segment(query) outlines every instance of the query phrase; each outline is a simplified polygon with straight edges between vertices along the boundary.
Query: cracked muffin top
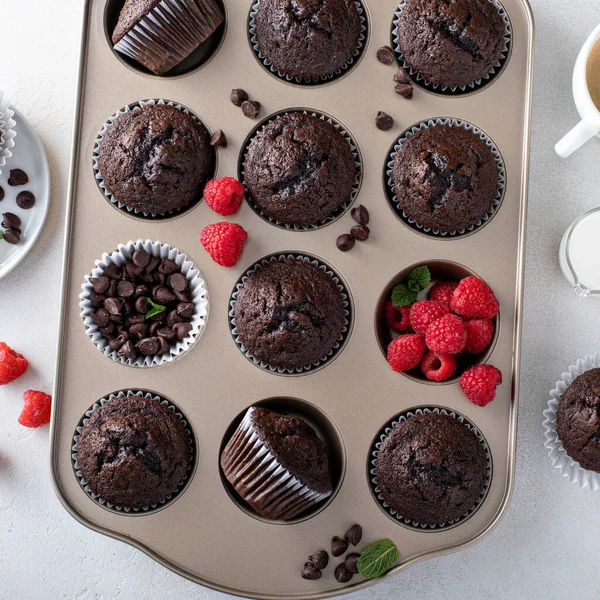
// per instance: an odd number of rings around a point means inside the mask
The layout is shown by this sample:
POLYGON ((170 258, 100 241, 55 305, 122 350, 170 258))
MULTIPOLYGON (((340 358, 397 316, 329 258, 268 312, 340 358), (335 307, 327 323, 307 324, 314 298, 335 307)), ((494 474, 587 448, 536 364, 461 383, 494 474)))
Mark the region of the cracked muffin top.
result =
POLYGON ((82 431, 78 440, 78 454, 77 459, 82 475, 93 492, 108 502, 125 508, 142 508, 161 502, 174 492, 182 481, 189 465, 190 447, 186 430, 181 420, 168 408, 153 399, 135 396, 113 399, 94 411, 82 431))
POLYGON ((360 18, 353 0, 261 0, 255 20, 256 24, 256 36, 260 52, 278 71, 292 78, 316 79, 333 75, 351 60, 358 46, 361 30, 360 18))
POLYGON ((350 198, 356 177, 356 167, 350 144, 334 126, 319 118, 301 113, 287 113, 264 127, 254 138, 249 147, 244 166, 246 183, 252 199, 265 215, 285 224, 307 226, 325 219, 350 198))
POLYGON ((399 45, 407 64, 429 82, 443 86, 455 87, 466 86, 487 75, 500 59, 504 45, 504 24, 495 6, 488 0, 409 0, 401 14, 398 26, 399 45))
POLYGON ((565 450, 569 456, 580 464, 582 468, 600 473, 600 368, 589 370, 578 376, 563 394, 558 407, 556 416, 558 436, 562 443, 565 450))
POLYGON ((210 138, 204 126, 185 113, 170 106, 157 104, 129 112, 118 117, 108 129, 100 146, 99 169, 107 189, 119 201, 129 207, 142 212, 160 214, 186 206, 201 196, 205 185, 213 174, 215 163, 215 151, 210 145, 210 138))
POLYGON ((341 334, 345 317, 345 310, 340 292, 331 278, 315 265, 293 259, 272 262, 255 270, 241 286, 234 309, 237 331, 243 344, 255 358, 272 366, 288 369, 299 368, 311 365, 328 354, 341 334))
POLYGON ((460 127, 438 125, 419 130, 407 139, 395 157, 391 177, 395 193, 401 209, 421 227, 448 233, 453 233, 473 226, 491 210, 498 188, 498 168, 491 150, 479 136, 460 127))
POLYGON ((381 445, 376 466, 377 483, 387 504, 405 518, 427 525, 440 525, 459 518, 474 506, 484 490, 486 478, 486 458, 484 450, 476 435, 452 417, 433 413, 414 416, 397 424, 381 445))

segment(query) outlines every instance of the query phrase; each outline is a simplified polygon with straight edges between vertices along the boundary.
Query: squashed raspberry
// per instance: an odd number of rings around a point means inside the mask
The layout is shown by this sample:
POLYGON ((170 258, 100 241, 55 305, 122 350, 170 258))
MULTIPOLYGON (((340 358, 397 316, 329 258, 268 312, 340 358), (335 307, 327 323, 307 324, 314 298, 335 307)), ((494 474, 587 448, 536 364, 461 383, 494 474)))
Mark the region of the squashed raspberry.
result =
POLYGON ((478 406, 483 407, 493 401, 496 395, 496 387, 502 383, 502 375, 500 371, 491 365, 484 364, 475 366, 464 373, 460 379, 460 385, 463 392, 468 399, 474 404, 478 406))
POLYGON ((389 345, 387 351, 387 359, 392 369, 397 372, 411 370, 419 365, 426 349, 425 343, 422 337, 416 334, 402 335, 394 339, 389 345))
POLYGON ((458 354, 463 350, 467 339, 467 332, 464 323, 460 317, 452 314, 448 314, 430 324, 427 330, 425 340, 428 348, 432 351, 444 354, 458 354))
POLYGON ((385 307, 385 321, 387 326, 399 333, 406 333, 411 329, 410 314, 410 306, 395 306, 391 300, 387 300, 385 307))
POLYGON ((11 349, 6 343, 0 341, 0 385, 6 384, 20 377, 28 369, 28 361, 20 354, 11 349))
POLYGON ((24 406, 18 420, 21 425, 31 428, 35 428, 46 424, 50 422, 52 400, 51 396, 40 391, 32 390, 28 390, 23 394, 24 406))
POLYGON ((445 354, 440 354, 433 352, 428 352, 423 359, 421 365, 421 369, 424 375, 430 380, 440 382, 448 379, 456 372, 456 360, 453 355, 445 354))
POLYGON ((410 310, 410 322, 414 331, 420 335, 425 336, 428 328, 431 323, 445 315, 450 313, 450 309, 448 305, 442 302, 425 300, 413 304, 410 310))
POLYGON ((208 226, 203 229, 201 233, 200 240, 202 245, 207 251, 215 262, 222 266, 231 267, 236 264, 241 255, 248 236, 246 231, 238 224, 226 222, 220 222, 208 226))
POLYGON ((204 197, 209 207, 220 215, 227 216, 234 214, 239 210, 245 195, 245 189, 240 182, 231 177, 222 177, 217 179, 211 180, 207 183, 204 189, 204 197))
POLYGON ((498 313, 499 307, 499 303, 490 287, 482 280, 473 276, 469 276, 461 281, 455 291, 450 305, 453 312, 467 318, 487 319, 491 319, 498 313))
POLYGON ((495 329, 493 321, 488 319, 474 319, 465 323, 465 327, 467 331, 467 341, 464 350, 469 353, 477 355, 483 353, 490 345, 495 329))

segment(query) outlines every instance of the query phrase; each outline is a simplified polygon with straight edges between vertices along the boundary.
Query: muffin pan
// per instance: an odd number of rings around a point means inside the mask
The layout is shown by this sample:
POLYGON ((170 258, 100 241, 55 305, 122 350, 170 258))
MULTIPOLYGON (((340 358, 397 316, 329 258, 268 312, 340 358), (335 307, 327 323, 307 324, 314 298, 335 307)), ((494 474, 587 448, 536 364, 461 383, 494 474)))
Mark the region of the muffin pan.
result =
POLYGON ((373 585, 357 575, 346 586, 336 582, 331 565, 316 582, 298 576, 308 555, 357 522, 364 527, 364 545, 389 536, 400 549, 400 557, 387 579, 415 562, 469 546, 491 531, 506 510, 513 487, 518 396, 523 268, 532 78, 533 20, 526 0, 502 0, 513 31, 509 57, 494 81, 467 95, 438 95, 416 87, 413 101, 394 94, 394 66, 382 65, 375 57, 376 48, 390 43, 390 28, 398 0, 362 0, 369 27, 361 59, 343 76, 321 86, 292 84, 275 77, 258 62, 247 37, 249 2, 227 1, 224 41, 203 68, 177 77, 150 77, 115 57, 106 35, 108 13, 120 2, 89 0, 85 3, 79 91, 68 206, 62 302, 51 436, 53 475, 56 491, 68 511, 87 527, 132 544, 177 573, 218 590, 252 598, 323 598, 373 585), (248 120, 228 99, 232 88, 243 88, 263 105, 261 119, 301 106, 328 115, 351 132, 362 157, 362 186, 354 204, 365 204, 371 215, 371 237, 346 254, 338 251, 334 240, 353 224, 348 213, 326 227, 305 231, 281 228, 261 218, 246 204, 232 219, 248 230, 249 239, 237 267, 226 269, 214 264, 197 239, 203 226, 222 219, 201 202, 195 209, 166 220, 137 218, 116 209, 99 193, 91 167, 95 139, 107 118, 122 107, 151 98, 166 98, 195 112, 211 130, 224 129, 230 145, 218 149, 218 176, 236 176, 243 144, 261 120, 248 120), (504 380, 495 401, 482 410, 463 397, 457 382, 436 386, 392 371, 381 353, 377 309, 382 294, 400 273, 416 263, 430 263, 442 279, 463 270, 477 273, 494 289, 502 307, 494 347, 484 359, 502 370, 504 380), (184 254, 198 267, 210 291, 208 319, 201 338, 177 360, 143 369, 130 369, 100 352, 86 334, 79 304, 81 287, 98 258, 131 240, 159 240, 184 254), (73 434, 89 407, 117 390, 141 390, 168 399, 184 414, 196 441, 194 472, 174 502, 144 514, 109 510, 90 497, 79 483, 72 465, 73 434), (469 516, 448 528, 428 530, 406 526, 385 513, 374 495, 369 475, 373 442, 397 415, 427 407, 462 415, 485 439, 494 469, 485 498, 469 516), (334 359, 303 375, 287 377, 259 368, 240 351, 231 334, 229 313, 232 292, 242 276, 264 257, 290 254, 308 255, 341 277, 351 302, 350 332, 334 359), (494 142, 502 156, 506 176, 503 200, 491 220, 467 236, 422 236, 401 221, 388 202, 383 174, 391 150, 406 130, 440 116, 474 124, 494 142), (335 493, 311 513, 286 524, 257 518, 223 482, 218 457, 231 429, 249 406, 268 400, 308 414, 332 446, 339 478, 335 493), (375 129, 374 118, 379 109, 395 117, 396 126, 386 133, 375 129))

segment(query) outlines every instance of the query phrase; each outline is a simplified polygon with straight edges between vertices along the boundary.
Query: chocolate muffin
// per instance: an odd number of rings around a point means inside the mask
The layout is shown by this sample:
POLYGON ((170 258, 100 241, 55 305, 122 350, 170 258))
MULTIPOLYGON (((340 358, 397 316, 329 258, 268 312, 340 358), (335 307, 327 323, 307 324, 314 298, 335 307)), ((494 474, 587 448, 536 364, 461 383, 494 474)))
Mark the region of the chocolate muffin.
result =
POLYGON ((578 376, 563 394, 558 407, 556 416, 558 437, 561 441, 566 452, 571 458, 579 463, 582 468, 600 473, 600 368, 589 370, 578 376))
POLYGON ((261 54, 281 73, 291 78, 318 79, 332 75, 344 67, 352 58, 358 46, 361 33, 361 20, 353 0, 261 0, 255 17, 256 29, 256 37, 261 54))
POLYGON ((282 520, 291 519, 330 495, 334 489, 330 472, 327 447, 311 426, 299 417, 280 414, 264 408, 251 407, 221 454, 221 465, 225 476, 240 496, 260 514, 268 518, 282 520))
POLYGON ((405 518, 427 525, 439 525, 458 519, 474 506, 484 490, 486 479, 486 455, 476 435, 452 417, 433 413, 414 416, 397 424, 380 446, 376 467, 377 483, 387 504, 405 518))
POLYGON ((270 123, 256 135, 250 144, 244 166, 246 183, 252 199, 265 215, 285 224, 307 226, 325 219, 350 198, 356 177, 356 166, 349 143, 335 127, 322 119, 301 113, 288 113, 270 123))
POLYGON ((181 420, 169 409, 153 399, 131 395, 113 399, 95 410, 84 426, 77 442, 78 446, 77 460, 83 476, 93 493, 110 503, 125 508, 138 508, 147 507, 165 500, 181 483, 188 468, 190 456, 190 447, 186 430, 181 420))
POLYGON ((201 197, 205 185, 212 175, 215 167, 215 151, 210 145, 210 137, 204 126, 185 113, 171 106, 156 104, 128 112, 118 117, 107 131, 101 143, 99 153, 99 169, 107 190, 120 202, 132 209, 147 213, 161 214, 184 207, 201 197))
POLYGON ((328 354, 342 333, 345 316, 345 310, 340 292, 330 277, 315 265, 293 259, 272 262, 255 270, 239 289, 234 311, 237 331, 243 344, 254 357, 274 367, 293 369, 311 365, 328 354))
POLYGON ((498 188, 498 168, 491 150, 480 137, 463 128, 443 125, 437 125, 420 130, 405 141, 394 160, 391 177, 395 193, 401 209, 421 227, 447 233, 453 233, 473 226, 491 210, 498 188))

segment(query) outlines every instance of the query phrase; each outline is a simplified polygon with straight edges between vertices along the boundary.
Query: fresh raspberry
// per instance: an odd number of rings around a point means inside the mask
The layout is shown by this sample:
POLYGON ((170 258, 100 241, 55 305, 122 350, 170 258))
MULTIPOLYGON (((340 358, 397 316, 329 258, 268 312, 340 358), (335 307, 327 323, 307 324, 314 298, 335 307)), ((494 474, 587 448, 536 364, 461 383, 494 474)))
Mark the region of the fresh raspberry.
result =
POLYGON ((391 300, 388 300, 385 306, 385 321, 388 327, 400 333, 405 333, 411 329, 410 314, 410 306, 395 306, 391 300))
POLYGON ((222 266, 231 267, 236 264, 242 253, 244 245, 248 237, 247 232, 238 224, 226 222, 219 222, 208 226, 203 229, 200 236, 200 240, 202 245, 207 251, 215 262, 222 266))
POLYGON ((47 424, 50 420, 52 399, 51 396, 40 391, 32 390, 28 390, 23 394, 24 406, 18 420, 20 424, 27 427, 34 428, 47 424))
POLYGON ((425 338, 427 346, 431 351, 444 354, 458 354, 463 350, 467 339, 467 332, 463 320, 458 316, 451 314, 447 314, 429 325, 425 338))
POLYGON ((421 366, 421 370, 426 377, 431 380, 440 382, 448 379, 453 375, 456 370, 456 360, 454 356, 449 354, 441 354, 433 352, 428 352, 423 359, 421 366))
POLYGON ((207 183, 204 189, 204 197, 208 205, 212 210, 221 215, 228 216, 234 214, 239 210, 245 195, 245 189, 240 182, 231 177, 222 177, 217 179, 211 180, 207 183))
POLYGON ((482 407, 493 401, 496 395, 496 387, 502 383, 502 374, 498 369, 490 365, 485 364, 475 366, 464 373, 460 379, 460 387, 467 398, 476 405, 482 407))
POLYGON ((467 331, 467 341, 464 350, 469 353, 474 354, 481 354, 489 347, 494 333, 495 327, 493 321, 488 319, 474 319, 465 323, 465 327, 467 331))
POLYGON ((20 377, 28 368, 28 361, 20 354, 11 349, 8 345, 3 342, 0 342, 0 385, 6 384, 20 377))
POLYGON ((420 335, 425 336, 428 327, 431 323, 445 315, 450 313, 449 305, 441 302, 427 300, 414 303, 411 308, 410 313, 410 320, 413 330, 420 335))
POLYGON ((436 301, 445 303, 449 305, 452 299, 453 294, 458 285, 458 282, 439 282, 432 287, 428 293, 428 299, 432 301, 436 301))
POLYGON ((455 291, 450 305, 452 310, 459 315, 470 318, 487 319, 491 319, 498 313, 499 307, 499 303, 490 287, 482 280, 473 276, 469 276, 461 281, 455 291))
POLYGON ((415 334, 402 335, 394 339, 389 345, 387 351, 387 359, 392 369, 397 372, 411 370, 419 365, 426 349, 422 336, 415 334))

